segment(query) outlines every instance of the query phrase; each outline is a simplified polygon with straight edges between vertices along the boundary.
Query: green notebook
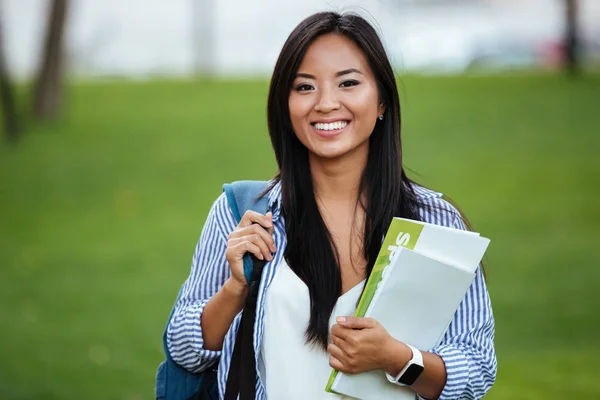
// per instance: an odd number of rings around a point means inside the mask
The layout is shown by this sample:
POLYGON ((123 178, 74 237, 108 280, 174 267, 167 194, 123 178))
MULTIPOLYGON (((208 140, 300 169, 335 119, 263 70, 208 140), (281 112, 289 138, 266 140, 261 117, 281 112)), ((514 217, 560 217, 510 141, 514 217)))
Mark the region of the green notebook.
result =
MULTIPOLYGON (((362 318, 365 314, 381 280, 384 269, 389 265, 396 249, 401 246, 413 250, 424 227, 422 223, 405 219, 394 218, 391 223, 371 273, 366 283, 366 287, 359 301, 355 315, 362 318)), ((330 377, 325 389, 328 392, 332 392, 331 387, 337 375, 338 370, 332 370, 330 377)))

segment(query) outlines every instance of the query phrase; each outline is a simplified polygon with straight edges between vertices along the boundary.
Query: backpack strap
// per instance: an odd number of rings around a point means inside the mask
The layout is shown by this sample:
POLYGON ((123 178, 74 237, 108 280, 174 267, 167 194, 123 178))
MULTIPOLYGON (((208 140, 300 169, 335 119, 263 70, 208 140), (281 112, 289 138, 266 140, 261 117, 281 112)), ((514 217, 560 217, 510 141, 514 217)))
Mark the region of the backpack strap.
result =
MULTIPOLYGON (((257 377, 255 365, 255 354, 253 345, 254 327, 258 294, 262 272, 265 264, 265 260, 259 260, 247 252, 243 259, 245 275, 249 286, 249 291, 243 308, 230 363, 224 396, 224 400, 255 400, 256 386, 257 377)), ((246 210, 251 210, 265 215, 268 208, 268 198, 262 194, 266 192, 268 183, 263 181, 241 181, 224 185, 224 191, 227 197, 231 209, 238 224, 246 210)))
MULTIPOLYGON (((225 194, 230 208, 238 224, 247 210, 255 211, 261 214, 266 214, 268 206, 268 197, 264 194, 268 187, 268 181, 254 181, 247 180, 228 183, 223 185, 223 190, 225 194)), ((244 272, 248 283, 251 283, 253 264, 251 256, 247 253, 243 258, 244 268, 244 272)))

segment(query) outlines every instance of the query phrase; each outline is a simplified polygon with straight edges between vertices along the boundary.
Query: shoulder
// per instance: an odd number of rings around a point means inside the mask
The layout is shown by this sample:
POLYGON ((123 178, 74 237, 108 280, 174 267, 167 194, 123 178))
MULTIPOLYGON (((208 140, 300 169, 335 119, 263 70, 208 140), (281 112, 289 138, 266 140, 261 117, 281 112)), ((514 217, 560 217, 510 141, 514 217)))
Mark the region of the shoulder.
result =
POLYGON ((229 205, 229 202, 225 193, 220 193, 213 201, 210 207, 206 223, 223 232, 227 232, 230 231, 232 226, 235 226, 235 218, 229 205))
POLYGON ((461 213, 454 205, 444 198, 444 194, 416 184, 411 184, 419 206, 419 215, 422 221, 433 224, 460 229, 465 229, 461 213))
MULTIPOLYGON (((247 203, 251 203, 257 197, 267 197, 269 207, 278 207, 281 194, 281 186, 279 182, 273 180, 269 181, 245 181, 241 180, 232 182, 230 187, 235 188, 229 192, 235 196, 240 196, 237 200, 246 198, 246 203, 241 201, 242 206, 247 203)), ((233 207, 237 207, 236 202, 233 198, 229 198, 225 190, 213 201, 210 208, 209 217, 214 220, 229 223, 235 223, 235 219, 233 207)))

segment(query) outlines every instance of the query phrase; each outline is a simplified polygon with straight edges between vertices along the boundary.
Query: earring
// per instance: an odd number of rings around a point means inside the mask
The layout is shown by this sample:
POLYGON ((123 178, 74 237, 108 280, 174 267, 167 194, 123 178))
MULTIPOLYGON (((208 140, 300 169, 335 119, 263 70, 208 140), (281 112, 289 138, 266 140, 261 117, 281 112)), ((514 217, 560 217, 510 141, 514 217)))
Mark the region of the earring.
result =
POLYGON ((382 113, 378 118, 380 119, 378 120, 383 120, 384 119, 384 115, 382 113))

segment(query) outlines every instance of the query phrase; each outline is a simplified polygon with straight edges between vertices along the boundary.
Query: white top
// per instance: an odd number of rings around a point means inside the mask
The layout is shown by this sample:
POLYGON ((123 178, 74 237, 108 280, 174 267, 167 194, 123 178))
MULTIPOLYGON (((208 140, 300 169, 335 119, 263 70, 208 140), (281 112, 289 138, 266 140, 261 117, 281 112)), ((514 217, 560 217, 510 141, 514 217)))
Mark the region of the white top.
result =
MULTIPOLYGON (((324 390, 332 370, 329 364, 329 354, 319 348, 307 345, 304 335, 310 316, 310 300, 308 288, 300 278, 293 272, 282 257, 274 277, 266 292, 264 336, 259 361, 259 370, 264 382, 268 399, 329 400, 350 399, 350 397, 329 393, 324 390)), ((339 297, 331 316, 329 326, 333 326, 336 316, 353 315, 365 280, 339 297)))

